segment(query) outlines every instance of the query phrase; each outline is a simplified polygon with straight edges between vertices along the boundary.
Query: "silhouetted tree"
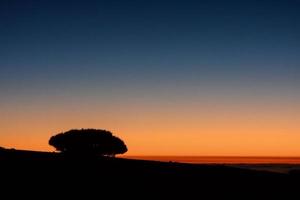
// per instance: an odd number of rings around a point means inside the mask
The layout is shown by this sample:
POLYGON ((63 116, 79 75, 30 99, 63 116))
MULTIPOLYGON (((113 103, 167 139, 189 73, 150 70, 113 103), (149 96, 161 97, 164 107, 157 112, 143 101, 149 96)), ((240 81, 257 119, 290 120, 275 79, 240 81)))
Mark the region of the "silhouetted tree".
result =
POLYGON ((70 130, 66 132, 60 133, 50 138, 49 143, 52 146, 56 148, 56 150, 66 153, 79 154, 99 155, 110 156, 114 156, 117 154, 122 154, 127 152, 127 148, 123 141, 117 137, 113 135, 110 131, 93 129, 82 129, 80 130, 70 130))

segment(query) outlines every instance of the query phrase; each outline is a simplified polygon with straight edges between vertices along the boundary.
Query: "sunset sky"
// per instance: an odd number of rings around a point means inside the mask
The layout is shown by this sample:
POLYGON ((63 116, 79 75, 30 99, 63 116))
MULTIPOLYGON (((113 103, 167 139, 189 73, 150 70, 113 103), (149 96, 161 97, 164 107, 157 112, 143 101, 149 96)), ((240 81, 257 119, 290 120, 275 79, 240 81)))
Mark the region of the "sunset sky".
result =
POLYGON ((217 0, 192 1, 140 0, 75 1, 59 0, 0 0, 0 146, 11 148, 54 151, 48 144, 49 136, 75 128, 96 128, 109 130, 124 140, 129 150, 127 155, 255 156, 300 156, 300 0, 251 0, 247 1, 217 0))

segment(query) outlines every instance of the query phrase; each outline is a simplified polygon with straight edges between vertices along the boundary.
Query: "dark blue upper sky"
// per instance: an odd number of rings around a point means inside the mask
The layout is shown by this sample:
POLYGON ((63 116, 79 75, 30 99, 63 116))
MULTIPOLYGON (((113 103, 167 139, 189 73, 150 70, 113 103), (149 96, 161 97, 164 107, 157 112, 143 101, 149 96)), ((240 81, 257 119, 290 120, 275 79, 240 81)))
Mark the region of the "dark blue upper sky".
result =
POLYGON ((136 88, 158 95, 157 90, 165 87, 176 93, 178 88, 185 90, 201 87, 206 91, 215 88, 222 90, 233 88, 237 93, 250 87, 284 91, 288 90, 297 91, 299 85, 300 59, 300 0, 222 1, 213 0, 201 1, 145 1, 139 0, 117 1, 113 0, 99 1, 36 0, 32 1, 1 0, 0 5, 0 93, 12 97, 18 93, 33 94, 46 90, 50 92, 59 88, 63 92, 70 90, 97 92, 96 91, 106 92, 123 90, 133 94, 136 88))

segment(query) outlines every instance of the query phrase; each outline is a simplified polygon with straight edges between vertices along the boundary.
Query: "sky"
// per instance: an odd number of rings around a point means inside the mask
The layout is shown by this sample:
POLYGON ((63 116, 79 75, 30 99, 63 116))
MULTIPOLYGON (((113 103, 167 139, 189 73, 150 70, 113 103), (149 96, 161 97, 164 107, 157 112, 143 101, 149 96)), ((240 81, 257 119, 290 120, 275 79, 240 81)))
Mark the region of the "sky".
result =
POLYGON ((75 128, 96 128, 109 130, 124 140, 129 150, 127 155, 158 155, 225 156, 300 156, 300 11, 300 0, 265 0, 233 1, 209 0, 198 1, 184 0, 180 1, 156 0, 149 1, 137 0, 76 1, 58 0, 0 0, 0 147, 51 151, 55 150, 48 145, 48 140, 52 135, 75 128))

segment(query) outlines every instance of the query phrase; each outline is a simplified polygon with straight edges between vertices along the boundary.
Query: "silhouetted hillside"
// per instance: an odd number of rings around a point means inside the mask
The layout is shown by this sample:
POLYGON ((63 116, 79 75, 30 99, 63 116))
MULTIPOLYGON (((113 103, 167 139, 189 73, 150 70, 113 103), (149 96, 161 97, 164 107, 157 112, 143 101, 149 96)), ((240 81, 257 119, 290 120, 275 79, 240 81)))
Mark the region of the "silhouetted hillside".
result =
POLYGON ((290 174, 280 174, 268 172, 262 172, 219 165, 208 165, 184 164, 169 162, 146 161, 104 157, 83 157, 67 156, 63 154, 56 153, 10 150, 0 149, 1 175, 1 180, 4 184, 3 191, 11 189, 18 191, 26 190, 27 195, 36 195, 38 191, 48 195, 60 196, 61 195, 74 196, 83 195, 114 196, 124 195, 123 196, 146 198, 150 197, 159 199, 163 198, 194 197, 198 200, 205 196, 222 198, 229 197, 241 198, 246 197, 257 198, 286 197, 297 192, 298 186, 293 184, 298 180, 299 176, 294 176, 290 174), (139 196, 142 192, 143 196, 139 196))

